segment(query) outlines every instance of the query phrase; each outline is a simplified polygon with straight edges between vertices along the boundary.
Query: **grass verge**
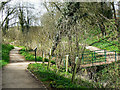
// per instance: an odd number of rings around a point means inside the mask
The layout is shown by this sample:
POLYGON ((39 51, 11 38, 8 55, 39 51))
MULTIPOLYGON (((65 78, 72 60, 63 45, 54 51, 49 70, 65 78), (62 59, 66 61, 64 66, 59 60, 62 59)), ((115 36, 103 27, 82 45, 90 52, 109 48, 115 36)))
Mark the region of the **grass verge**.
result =
POLYGON ((1 64, 0 68, 2 66, 4 66, 9 63, 9 53, 14 47, 14 46, 7 44, 2 44, 2 60, 0 60, 0 66, 1 64))
MULTIPOLYGON (((32 53, 30 53, 31 51, 34 52, 33 50, 26 50, 26 48, 24 47, 20 50, 20 54, 26 57, 24 58, 28 61, 35 61, 35 55, 32 53)), ((42 57, 38 56, 36 57, 37 61, 42 61, 42 57)), ((44 59, 46 63, 47 62, 50 61, 46 58, 44 59)), ((55 64, 55 61, 51 60, 51 63, 54 64, 55 64)))
POLYGON ((93 87, 92 84, 91 84, 87 81, 88 82, 81 80, 80 79, 81 83, 80 81, 81 84, 73 83, 71 81, 72 74, 71 73, 61 72, 58 71, 57 73, 55 69, 56 69, 56 66, 55 65, 51 66, 51 70, 47 70, 47 65, 45 64, 46 65, 36 63, 34 64, 29 64, 28 66, 28 70, 30 70, 36 77, 37 75, 37 78, 41 80, 47 87, 48 88, 73 88, 78 89, 76 88, 81 89, 85 88, 83 89, 85 89, 87 85, 88 86, 92 88, 93 87))

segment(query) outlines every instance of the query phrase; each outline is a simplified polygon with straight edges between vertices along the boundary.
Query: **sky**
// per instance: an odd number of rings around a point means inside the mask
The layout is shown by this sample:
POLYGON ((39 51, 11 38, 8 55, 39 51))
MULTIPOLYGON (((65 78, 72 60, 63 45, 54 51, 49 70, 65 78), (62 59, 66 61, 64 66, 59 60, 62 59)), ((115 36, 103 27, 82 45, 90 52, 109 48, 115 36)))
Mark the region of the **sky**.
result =
MULTIPOLYGON (((17 5, 19 5, 19 3, 23 3, 24 5, 31 4, 33 4, 31 5, 35 8, 32 10, 31 8, 32 15, 33 13, 35 17, 36 15, 36 18, 40 18, 40 16, 44 14, 46 11, 47 13, 47 11, 43 5, 42 3, 44 3, 40 1, 42 0, 12 0, 8 3, 11 8, 17 5)), ((6 16, 4 12, 3 13, 3 20, 5 17, 6 16)), ((2 17, 2 13, 0 11, 0 19, 2 17)), ((9 0, 0 0, 0 2, 7 1, 9 0)), ((40 25, 40 20, 38 22, 40 25)), ((15 22, 13 21, 15 20, 11 21, 11 22, 15 22)), ((0 21, 2 21, 1 19, 0 21)), ((33 23, 34 25, 34 22, 33 23)))
MULTIPOLYGON (((61 2, 66 1, 64 2, 71 1, 90 1, 90 0, 11 0, 9 3, 9 4, 11 7, 20 3, 27 4, 29 3, 33 5, 35 9, 33 11, 32 9, 32 14, 36 15, 39 19, 41 16, 42 15, 46 12, 47 12, 47 11, 43 5, 41 4, 46 1, 47 2, 49 2, 54 1, 52 2, 59 1, 63 1, 61 2), (39 13, 39 15, 36 14, 39 13)), ((0 0, 0 2, 7 1, 9 0, 0 0)), ((111 1, 120 1, 118 0, 108 0, 111 1)), ((0 19, 1 17, 1 11, 0 13, 0 19)), ((115 8, 118 8, 116 5, 115 8)), ((96 0, 92 0, 91 1, 95 1, 96 0)), ((98 0, 96 1, 100 1, 102 0, 98 0)), ((5 18, 5 16, 2 17, 5 18)), ((40 22, 40 21, 39 20, 39 22, 40 22)))
POLYGON ((14 5, 18 3, 25 3, 23 4, 27 3, 25 4, 29 3, 34 5, 35 10, 36 14, 38 12, 45 13, 46 11, 45 7, 42 5, 42 1, 40 0, 13 0, 8 4, 14 5))

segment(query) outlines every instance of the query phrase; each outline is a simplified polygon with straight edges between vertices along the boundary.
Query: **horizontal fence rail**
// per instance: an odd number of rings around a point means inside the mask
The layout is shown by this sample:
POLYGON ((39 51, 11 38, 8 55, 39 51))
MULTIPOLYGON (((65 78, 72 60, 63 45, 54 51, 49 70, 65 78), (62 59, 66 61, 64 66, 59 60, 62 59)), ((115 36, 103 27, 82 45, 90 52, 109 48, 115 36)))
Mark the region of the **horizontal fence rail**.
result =
POLYGON ((85 65, 86 64, 91 64, 92 62, 92 64, 104 62, 105 63, 111 62, 115 62, 119 60, 120 60, 120 57, 119 53, 120 55, 120 51, 112 51, 100 50, 97 50, 93 51, 87 51, 83 53, 85 54, 82 54, 82 57, 81 64, 85 65))
MULTIPOLYGON (((109 64, 113 62, 118 62, 116 61, 120 60, 120 51, 114 51, 100 50, 96 50, 94 51, 86 51, 82 54, 82 58, 81 59, 83 60, 80 60, 81 62, 80 66, 82 67, 86 67, 97 66, 98 65, 109 64)), ((66 57, 65 56, 61 56, 60 64, 61 62, 65 68, 66 65, 66 57)), ((51 60, 56 61, 56 58, 58 58, 57 55, 53 55, 55 56, 51 56, 51 60)), ((74 61, 69 61, 69 58, 68 60, 69 63, 68 64, 69 67, 70 63, 74 63, 74 61)), ((68 57, 70 58, 72 57, 68 57)))

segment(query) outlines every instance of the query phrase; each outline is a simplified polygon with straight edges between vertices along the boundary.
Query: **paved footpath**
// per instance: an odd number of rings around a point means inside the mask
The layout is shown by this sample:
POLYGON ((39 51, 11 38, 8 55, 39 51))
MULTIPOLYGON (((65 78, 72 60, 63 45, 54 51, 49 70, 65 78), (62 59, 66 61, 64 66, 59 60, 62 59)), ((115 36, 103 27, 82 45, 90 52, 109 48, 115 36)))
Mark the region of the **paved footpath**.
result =
POLYGON ((3 66, 2 75, 2 79, 3 77, 2 82, 2 88, 32 88, 34 90, 34 88, 39 88, 43 90, 47 89, 46 88, 43 84, 42 82, 38 81, 34 78, 32 76, 29 72, 26 71, 27 67, 27 65, 31 62, 25 62, 25 61, 24 57, 19 54, 19 50, 22 48, 15 47, 15 49, 11 50, 10 55, 10 63, 4 67, 3 66))

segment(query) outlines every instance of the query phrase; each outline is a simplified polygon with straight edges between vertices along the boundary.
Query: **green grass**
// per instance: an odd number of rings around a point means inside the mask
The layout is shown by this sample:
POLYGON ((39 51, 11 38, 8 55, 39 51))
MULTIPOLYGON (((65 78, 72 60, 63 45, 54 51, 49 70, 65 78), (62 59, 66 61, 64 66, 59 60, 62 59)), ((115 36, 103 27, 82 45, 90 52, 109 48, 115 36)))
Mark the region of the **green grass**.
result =
MULTIPOLYGON (((93 46, 97 47, 101 49, 111 51, 115 51, 113 50, 119 51, 117 45, 118 47, 118 41, 116 40, 109 41, 107 40, 103 40, 101 41, 96 43, 91 46, 93 46)), ((98 36, 93 36, 90 40, 89 37, 86 41, 88 45, 99 40, 96 38, 98 36)))
MULTIPOLYGON (((90 37, 86 39, 86 43, 89 45, 93 43, 94 42, 101 40, 101 41, 97 43, 93 44, 93 46, 98 47, 98 48, 107 50, 111 51, 115 50, 119 51, 117 45, 118 47, 118 42, 117 38, 115 38, 117 34, 118 33, 114 31, 114 27, 112 27, 110 23, 106 22, 104 22, 105 26, 111 26, 109 27, 105 27, 107 35, 105 36, 110 36, 110 38, 108 39, 102 40, 104 38, 101 33, 101 31, 99 27, 95 27, 94 29, 89 32, 89 34, 92 34, 89 36, 90 37), (113 30, 112 32, 110 31, 113 30)), ((110 19, 111 22, 115 24, 115 20, 114 19, 110 19)))
POLYGON ((71 80, 72 74, 71 73, 61 72, 57 72, 57 74, 55 68, 56 66, 55 65, 51 67, 51 70, 47 70, 47 65, 44 65, 44 66, 41 64, 35 63, 37 64, 30 64, 28 65, 28 69, 33 73, 42 81, 45 83, 45 82, 49 82, 48 85, 49 83, 49 87, 54 88, 86 88, 85 84, 86 85, 87 85, 92 88, 93 87, 92 84, 91 84, 88 82, 80 80, 82 85, 76 83, 72 83, 71 80), (65 77, 66 74, 67 77, 65 77))
MULTIPOLYGON (((31 53, 30 54, 31 50, 26 50, 25 46, 24 48, 20 50, 20 54, 26 57, 24 58, 28 61, 35 61, 35 55, 31 53)), ((37 61, 42 61, 42 57, 38 56, 36 57, 37 61)), ((44 59, 46 63, 47 62, 50 61, 46 58, 44 59)), ((51 60, 51 63, 54 64, 55 64, 55 61, 51 60)), ((32 52, 34 52, 33 50, 32 52)))
POLYGON ((0 60, 0 65, 3 66, 4 66, 9 63, 9 53, 14 47, 14 46, 7 44, 2 44, 2 60, 0 60))
POLYGON ((114 51, 114 50, 118 51, 118 47, 116 45, 118 45, 118 41, 112 41, 109 43, 103 40, 104 41, 94 44, 93 46, 97 47, 101 49, 109 50, 110 51, 114 51), (112 44, 117 44, 115 45, 114 45, 112 44))

